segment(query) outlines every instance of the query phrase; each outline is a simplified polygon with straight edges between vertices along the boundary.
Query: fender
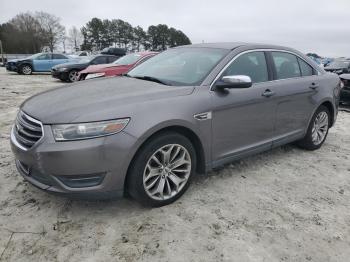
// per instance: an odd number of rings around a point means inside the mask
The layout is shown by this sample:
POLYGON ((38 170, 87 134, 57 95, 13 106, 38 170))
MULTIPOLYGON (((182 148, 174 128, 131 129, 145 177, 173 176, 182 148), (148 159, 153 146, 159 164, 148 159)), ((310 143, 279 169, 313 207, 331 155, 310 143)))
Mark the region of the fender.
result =
POLYGON ((320 101, 312 112, 310 116, 309 117, 308 124, 306 129, 304 133, 305 135, 306 133, 308 128, 311 122, 312 118, 316 111, 323 103, 328 102, 332 105, 333 111, 334 113, 332 117, 333 117, 333 119, 332 123, 330 127, 332 127, 334 124, 336 120, 337 112, 337 108, 336 108, 332 99, 328 98, 325 98, 320 101))

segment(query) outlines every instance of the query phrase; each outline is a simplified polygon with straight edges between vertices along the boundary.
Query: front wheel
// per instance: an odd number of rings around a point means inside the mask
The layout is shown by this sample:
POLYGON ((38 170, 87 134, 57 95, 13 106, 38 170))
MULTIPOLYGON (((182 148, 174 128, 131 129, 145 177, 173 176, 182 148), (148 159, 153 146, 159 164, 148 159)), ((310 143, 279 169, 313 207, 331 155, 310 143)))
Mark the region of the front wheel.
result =
POLYGON ((187 189, 195 172, 196 162, 196 155, 195 150, 191 142, 185 137, 176 133, 164 133, 146 143, 137 154, 132 163, 128 174, 127 183, 127 189, 131 196, 143 205, 156 207, 166 205, 171 203, 178 199, 187 189))
POLYGON ((22 65, 20 68, 20 74, 29 75, 33 74, 32 73, 32 67, 29 65, 22 65))
POLYGON ((314 115, 313 116, 308 128, 307 133, 303 140, 299 141, 298 144, 301 147, 308 150, 315 150, 321 147, 327 137, 330 124, 330 113, 327 107, 323 106, 320 106, 316 111, 314 115))
POLYGON ((69 82, 73 82, 78 81, 78 71, 76 70, 71 70, 70 72, 69 70, 68 76, 68 80, 69 82))

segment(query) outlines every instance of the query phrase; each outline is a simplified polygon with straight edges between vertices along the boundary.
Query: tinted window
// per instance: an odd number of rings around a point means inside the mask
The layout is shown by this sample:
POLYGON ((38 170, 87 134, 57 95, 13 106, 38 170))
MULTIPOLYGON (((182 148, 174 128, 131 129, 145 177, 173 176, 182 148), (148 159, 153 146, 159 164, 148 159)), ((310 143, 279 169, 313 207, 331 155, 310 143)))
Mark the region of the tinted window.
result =
POLYGON ((268 81, 268 73, 266 61, 265 56, 263 52, 251 52, 242 55, 235 59, 229 67, 224 72, 223 76, 234 75, 246 75, 251 77, 253 83, 257 83, 261 82, 268 81))
POLYGON ((64 55, 60 54, 53 54, 53 59, 67 59, 64 55))
POLYGON ((118 58, 119 57, 111 56, 107 58, 109 64, 110 63, 111 63, 118 59, 118 58))
POLYGON ((298 61, 299 63, 302 76, 309 76, 313 75, 313 68, 308 64, 304 61, 302 59, 298 58, 298 61))
POLYGON ((43 54, 39 56, 35 59, 38 60, 50 60, 51 59, 51 55, 49 54, 43 54))
POLYGON ((99 57, 97 57, 93 60, 92 60, 91 64, 96 64, 94 65, 100 64, 104 64, 108 63, 107 58, 108 57, 101 56, 99 57))
POLYGON ((276 67, 277 79, 285 79, 289 78, 300 77, 301 75, 298 62, 296 56, 288 53, 280 52, 272 52, 272 55, 275 66, 276 67))

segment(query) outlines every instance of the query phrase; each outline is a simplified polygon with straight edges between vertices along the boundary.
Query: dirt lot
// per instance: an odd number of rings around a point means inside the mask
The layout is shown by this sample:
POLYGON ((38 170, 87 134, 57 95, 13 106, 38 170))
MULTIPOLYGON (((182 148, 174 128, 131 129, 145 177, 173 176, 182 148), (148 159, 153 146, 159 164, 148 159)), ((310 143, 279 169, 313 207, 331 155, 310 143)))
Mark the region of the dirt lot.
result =
POLYGON ((147 209, 128 199, 92 202, 73 200, 47 194, 26 183, 16 171, 9 144, 10 129, 18 107, 24 99, 41 91, 63 84, 47 75, 23 76, 6 72, 0 67, 0 253, 0 260, 7 261, 240 261, 350 261, 350 113, 340 112, 336 126, 332 128, 325 144, 320 150, 313 152, 304 151, 292 146, 287 146, 233 163, 225 168, 205 176, 197 177, 187 193, 176 204, 156 209, 147 209))

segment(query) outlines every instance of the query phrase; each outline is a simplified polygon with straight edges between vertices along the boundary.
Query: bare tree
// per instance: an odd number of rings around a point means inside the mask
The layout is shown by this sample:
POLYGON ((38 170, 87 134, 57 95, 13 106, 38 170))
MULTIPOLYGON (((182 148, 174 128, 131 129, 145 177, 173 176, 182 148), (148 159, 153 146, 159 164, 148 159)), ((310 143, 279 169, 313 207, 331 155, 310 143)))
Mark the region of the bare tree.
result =
POLYGON ((65 28, 60 23, 60 18, 57 17, 51 14, 50 14, 43 12, 36 12, 35 18, 39 21, 41 28, 41 32, 49 47, 52 53, 56 45, 61 39, 65 34, 65 28))
POLYGON ((78 28, 74 26, 70 28, 68 32, 68 40, 74 48, 74 51, 78 51, 80 46, 81 45, 83 41, 83 37, 82 34, 78 28))

